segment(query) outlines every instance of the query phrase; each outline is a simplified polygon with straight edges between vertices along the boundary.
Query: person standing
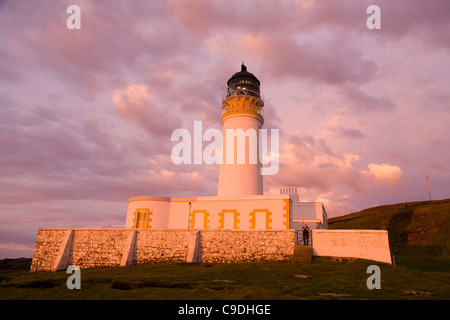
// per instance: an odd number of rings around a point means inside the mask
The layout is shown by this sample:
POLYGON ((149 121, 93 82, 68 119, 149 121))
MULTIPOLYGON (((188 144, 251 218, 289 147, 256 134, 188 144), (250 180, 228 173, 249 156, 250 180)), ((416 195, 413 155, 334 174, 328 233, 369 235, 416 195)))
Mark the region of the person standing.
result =
POLYGON ((303 235, 303 239, 304 245, 309 245, 309 232, 310 230, 306 223, 305 224, 303 228, 302 227, 303 235))

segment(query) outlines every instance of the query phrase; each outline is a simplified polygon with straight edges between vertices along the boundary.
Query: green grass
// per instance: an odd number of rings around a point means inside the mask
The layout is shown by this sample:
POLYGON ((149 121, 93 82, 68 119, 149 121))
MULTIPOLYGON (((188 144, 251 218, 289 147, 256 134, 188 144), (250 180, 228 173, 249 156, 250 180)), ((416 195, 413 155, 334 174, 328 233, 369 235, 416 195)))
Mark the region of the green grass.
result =
POLYGON ((191 264, 183 263, 144 265, 110 268, 81 270, 81 290, 69 290, 66 285, 66 281, 69 276, 66 272, 41 272, 37 274, 28 271, 8 270, 0 270, 0 299, 30 299, 37 300, 60 299, 103 299, 200 300, 269 300, 282 299, 286 300, 309 299, 325 300, 366 299, 376 300, 407 299, 450 299, 450 258, 449 247, 450 235, 449 230, 450 200, 408 203, 371 208, 345 216, 329 219, 329 229, 388 229, 391 251, 395 255, 396 266, 363 260, 349 260, 337 261, 324 257, 314 257, 311 263, 269 262, 230 264, 191 264), (379 265, 381 269, 381 289, 369 290, 366 285, 367 278, 371 275, 366 273, 367 267, 373 264, 379 265))
POLYGON ((37 274, 37 283, 33 272, 1 270, 0 277, 3 281, 0 285, 0 299, 159 299, 169 300, 182 299, 214 299, 218 300, 229 299, 237 300, 316 299, 450 299, 450 273, 442 272, 425 272, 402 267, 395 267, 363 260, 337 261, 323 257, 316 257, 311 264, 283 262, 271 262, 228 264, 175 264, 145 265, 98 269, 86 269, 81 271, 81 290, 69 290, 66 286, 66 281, 69 275, 64 272, 44 272, 37 274), (369 275, 365 272, 370 264, 378 264, 381 269, 381 290, 369 290, 365 284, 369 275), (126 290, 114 288, 113 284, 119 281, 134 284, 139 283, 140 288, 126 290), (428 294, 408 295, 408 291, 418 291, 428 294), (349 296, 318 295, 324 293, 344 294, 349 296))

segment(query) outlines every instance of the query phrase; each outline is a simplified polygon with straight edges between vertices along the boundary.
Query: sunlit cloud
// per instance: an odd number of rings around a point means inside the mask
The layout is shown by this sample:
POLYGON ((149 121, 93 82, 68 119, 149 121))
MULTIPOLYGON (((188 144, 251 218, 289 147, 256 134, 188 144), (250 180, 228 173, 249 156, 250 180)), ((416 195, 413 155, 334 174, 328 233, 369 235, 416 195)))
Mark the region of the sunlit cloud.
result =
POLYGON ((401 182, 404 175, 400 167, 394 165, 384 164, 374 164, 372 163, 368 165, 369 170, 365 174, 374 178, 378 182, 383 183, 387 183, 388 185, 393 187, 397 185, 401 182))

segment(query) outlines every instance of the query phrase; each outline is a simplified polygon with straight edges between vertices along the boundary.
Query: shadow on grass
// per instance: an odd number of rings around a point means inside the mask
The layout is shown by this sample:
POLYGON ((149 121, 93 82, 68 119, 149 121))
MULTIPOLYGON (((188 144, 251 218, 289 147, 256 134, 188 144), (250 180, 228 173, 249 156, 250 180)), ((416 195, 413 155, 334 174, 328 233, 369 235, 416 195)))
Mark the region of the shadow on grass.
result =
POLYGON ((390 246, 395 250, 399 250, 407 244, 408 240, 408 228, 411 223, 413 214, 415 209, 418 205, 409 205, 409 207, 406 203, 404 208, 400 208, 397 212, 393 214, 386 229, 389 233, 390 237, 390 246))
POLYGON ((179 282, 181 283, 176 283, 170 284, 172 283, 154 282, 143 282, 129 281, 117 280, 113 280, 111 284, 111 288, 123 290, 130 290, 149 287, 168 288, 187 289, 191 289, 194 287, 191 283, 179 282))
POLYGON ((45 289, 52 288, 61 284, 62 283, 52 280, 33 280, 33 281, 18 283, 12 283, 2 285, 5 287, 28 288, 45 289))

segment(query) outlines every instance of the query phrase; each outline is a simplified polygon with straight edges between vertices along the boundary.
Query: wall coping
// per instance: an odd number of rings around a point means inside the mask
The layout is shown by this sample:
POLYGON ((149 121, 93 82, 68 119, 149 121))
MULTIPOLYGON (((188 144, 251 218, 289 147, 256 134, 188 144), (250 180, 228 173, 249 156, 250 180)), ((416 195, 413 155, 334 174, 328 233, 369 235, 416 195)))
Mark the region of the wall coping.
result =
POLYGON ((319 233, 383 233, 381 234, 388 233, 388 231, 386 230, 378 230, 360 229, 314 229, 316 230, 312 230, 312 232, 319 233))
POLYGON ((300 202, 294 202, 295 205, 302 206, 323 206, 323 202, 302 202, 298 201, 300 202))
POLYGON ((215 196, 193 197, 176 197, 172 198, 168 197, 141 196, 133 197, 128 200, 128 202, 139 201, 152 201, 175 202, 196 202, 219 201, 237 201, 260 200, 269 200, 286 199, 290 199, 289 194, 282 194, 280 195, 257 195, 235 196, 215 196))
POLYGON ((38 230, 51 231, 53 230, 56 231, 72 230, 79 231, 140 231, 144 230, 151 231, 194 231, 191 229, 161 229, 141 228, 91 228, 41 228, 38 230))
POLYGON ((256 230, 243 230, 221 229, 162 229, 140 228, 41 228, 38 230, 49 231, 67 231, 71 230, 78 231, 151 231, 184 232, 198 232, 196 231, 205 232, 264 232, 295 232, 295 229, 278 229, 256 230))

